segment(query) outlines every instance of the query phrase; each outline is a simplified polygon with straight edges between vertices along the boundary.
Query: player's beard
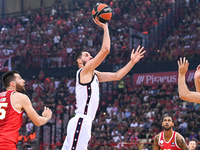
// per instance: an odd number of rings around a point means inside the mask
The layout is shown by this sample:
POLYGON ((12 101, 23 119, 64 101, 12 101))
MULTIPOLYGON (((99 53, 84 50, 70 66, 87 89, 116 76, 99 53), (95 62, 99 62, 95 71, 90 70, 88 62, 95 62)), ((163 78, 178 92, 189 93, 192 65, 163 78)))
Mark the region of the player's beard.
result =
POLYGON ((18 84, 16 84, 16 91, 21 93, 25 93, 26 91, 25 87, 22 86, 18 84))
POLYGON ((169 130, 173 129, 171 128, 173 127, 164 128, 166 127, 162 126, 163 129, 168 131, 169 130))

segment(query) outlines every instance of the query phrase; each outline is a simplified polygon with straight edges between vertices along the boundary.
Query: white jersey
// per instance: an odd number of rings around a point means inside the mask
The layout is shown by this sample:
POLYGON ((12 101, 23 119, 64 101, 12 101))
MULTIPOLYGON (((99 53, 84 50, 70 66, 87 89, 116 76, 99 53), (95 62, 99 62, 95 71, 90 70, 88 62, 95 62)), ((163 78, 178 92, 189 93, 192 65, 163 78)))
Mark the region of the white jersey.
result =
POLYGON ((89 115, 87 116, 91 117, 93 121, 94 119, 98 108, 99 102, 99 83, 98 79, 97 74, 94 74, 93 78, 92 79, 89 83, 84 84, 80 83, 80 73, 82 69, 82 68, 78 70, 76 76, 76 109, 75 113, 80 114, 89 115))

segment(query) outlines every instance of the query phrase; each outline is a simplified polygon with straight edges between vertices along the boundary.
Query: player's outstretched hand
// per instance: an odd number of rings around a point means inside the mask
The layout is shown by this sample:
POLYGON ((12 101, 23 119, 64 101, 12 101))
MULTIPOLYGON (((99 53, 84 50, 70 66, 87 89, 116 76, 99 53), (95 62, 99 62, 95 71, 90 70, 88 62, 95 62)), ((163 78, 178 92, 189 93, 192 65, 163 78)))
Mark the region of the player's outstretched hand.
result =
POLYGON ((103 23, 101 22, 97 19, 93 19, 94 22, 98 25, 104 29, 104 28, 108 28, 108 24, 107 23, 103 23))
POLYGON ((52 116, 52 112, 50 108, 49 110, 49 108, 45 106, 44 109, 43 114, 42 112, 42 116, 48 118, 48 120, 50 120, 52 116))
POLYGON ((197 66, 199 67, 197 67, 194 75, 194 79, 196 79, 200 80, 200 65, 197 66))
POLYGON ((133 63, 137 63, 140 59, 144 57, 144 53, 147 51, 143 50, 145 48, 143 47, 142 47, 139 45, 136 50, 136 52, 133 48, 131 55, 131 61, 132 59, 133 63), (140 49, 140 47, 141 47, 141 48, 140 49))
POLYGON ((178 70, 180 75, 185 75, 188 69, 189 65, 188 60, 187 61, 185 57, 182 58, 181 56, 180 61, 178 61, 178 64, 179 70, 178 70))

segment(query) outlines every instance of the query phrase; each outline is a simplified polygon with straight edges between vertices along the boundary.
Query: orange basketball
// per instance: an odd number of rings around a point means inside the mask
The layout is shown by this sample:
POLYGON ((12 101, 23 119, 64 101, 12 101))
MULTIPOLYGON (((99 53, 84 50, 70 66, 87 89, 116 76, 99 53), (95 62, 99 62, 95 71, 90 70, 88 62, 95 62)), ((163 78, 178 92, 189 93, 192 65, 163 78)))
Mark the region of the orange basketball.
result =
POLYGON ((94 19, 97 18, 100 22, 105 23, 109 21, 111 19, 112 15, 112 10, 108 5, 101 3, 97 3, 95 7, 94 7, 92 11, 92 15, 94 19))

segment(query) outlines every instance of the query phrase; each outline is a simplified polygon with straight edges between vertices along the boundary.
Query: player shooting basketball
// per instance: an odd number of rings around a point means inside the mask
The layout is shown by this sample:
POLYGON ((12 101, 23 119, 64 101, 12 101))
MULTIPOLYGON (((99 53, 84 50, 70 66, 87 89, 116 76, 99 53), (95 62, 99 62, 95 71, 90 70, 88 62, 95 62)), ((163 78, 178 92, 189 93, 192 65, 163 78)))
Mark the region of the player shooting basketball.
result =
POLYGON ((91 135, 92 122, 95 117, 99 103, 99 82, 115 81, 119 80, 125 76, 140 59, 144 57, 145 50, 144 52, 142 47, 138 46, 137 50, 131 52, 131 60, 127 64, 127 65, 122 68, 115 73, 107 72, 102 72, 95 70, 102 62, 110 52, 110 39, 108 27, 108 23, 102 23, 96 19, 94 22, 98 25, 103 28, 104 32, 102 45, 101 49, 98 53, 94 58, 88 52, 84 50, 79 52, 75 55, 75 60, 77 64, 80 69, 77 71, 76 78, 76 107, 77 107, 76 111, 76 115, 69 121, 67 129, 67 136, 63 145, 62 150, 86 150, 88 143, 90 139, 91 135))

